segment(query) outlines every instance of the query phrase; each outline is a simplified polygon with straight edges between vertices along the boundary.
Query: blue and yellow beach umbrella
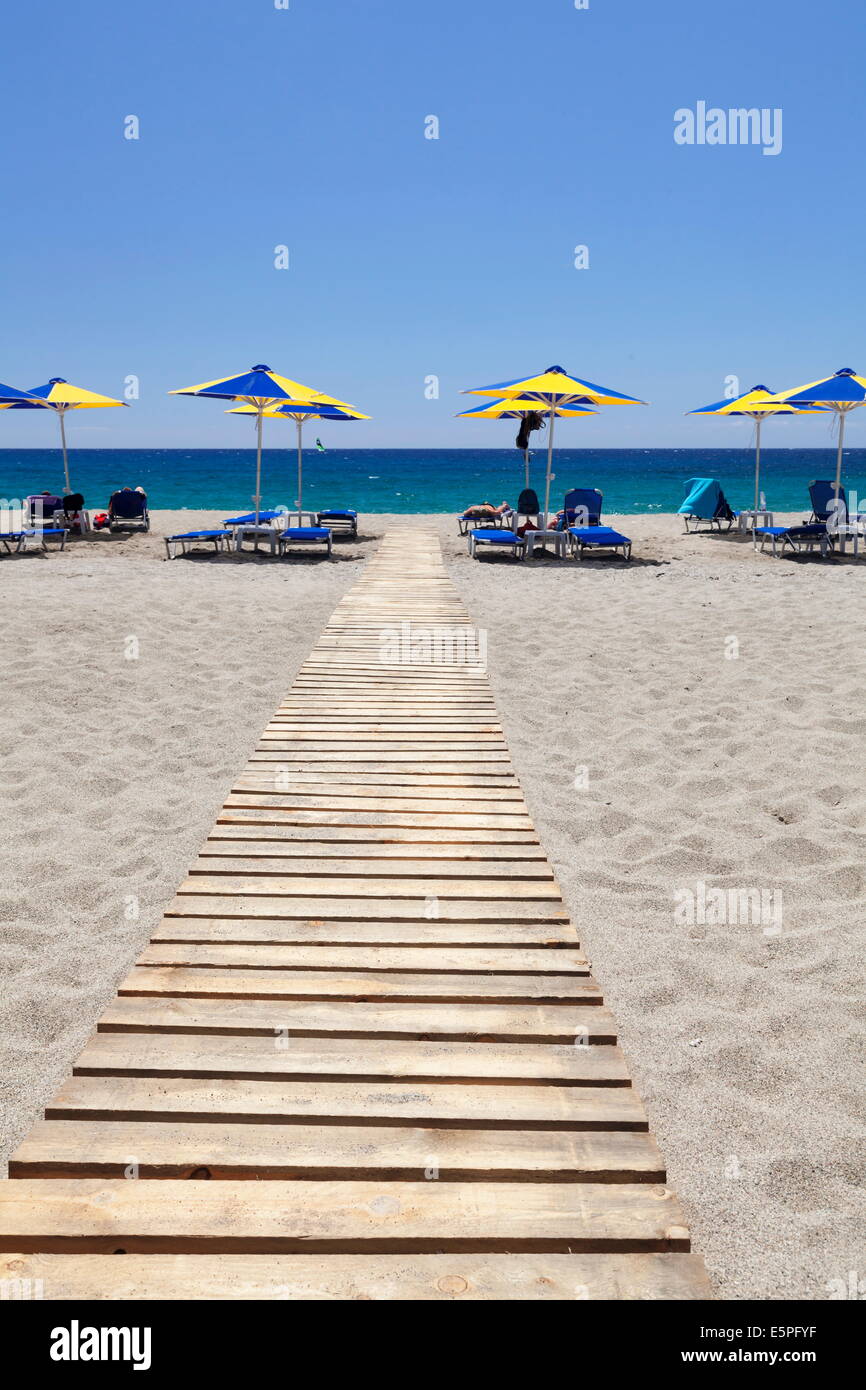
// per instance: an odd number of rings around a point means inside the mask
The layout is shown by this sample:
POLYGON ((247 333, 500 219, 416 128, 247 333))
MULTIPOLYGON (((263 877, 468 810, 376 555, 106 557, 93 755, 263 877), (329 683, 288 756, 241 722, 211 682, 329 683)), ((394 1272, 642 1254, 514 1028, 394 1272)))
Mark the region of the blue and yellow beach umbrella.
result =
POLYGON ((848 414, 854 409, 866 405, 866 377, 859 376, 852 368, 842 368, 829 377, 790 390, 777 393, 773 399, 781 403, 793 406, 819 408, 834 412, 838 421, 838 444, 835 490, 838 497, 841 483, 842 461, 845 421, 848 414))
POLYGON ((629 404, 646 404, 638 399, 569 375, 561 366, 554 365, 536 376, 497 383, 481 388, 470 388, 466 393, 529 401, 548 410, 548 448, 544 513, 546 522, 549 511, 549 501, 552 464, 554 421, 557 407, 629 404))
MULTIPOLYGON (((264 417, 295 421, 297 429, 298 491, 296 504, 300 514, 302 510, 303 472, 302 439, 302 429, 305 421, 312 418, 330 421, 366 420, 371 418, 347 403, 337 402, 332 398, 322 397, 322 404, 305 406, 289 403, 276 406, 264 412, 264 417)), ((255 409, 250 405, 242 405, 226 413, 248 415, 255 409)))
POLYGON ((126 407, 128 403, 75 386, 59 376, 42 385, 35 387, 23 395, 25 399, 8 401, 3 394, 4 388, 0 388, 0 409, 50 409, 59 417, 66 493, 71 492, 65 424, 65 416, 71 409, 93 408, 126 407))
POLYGON ((782 402, 763 385, 756 386, 734 398, 724 400, 690 411, 685 414, 711 414, 749 417, 755 421, 756 445, 754 508, 758 511, 760 496, 761 426, 764 418, 769 415, 813 413, 823 408, 818 406, 796 405, 782 402))
MULTIPOLYGON (((525 418, 528 414, 544 414, 538 402, 532 400, 517 398, 512 399, 506 398, 492 403, 475 407, 467 411, 458 413, 456 418, 503 419, 525 418)), ((554 412, 557 417, 579 416, 596 414, 596 411, 575 406, 560 406, 554 407, 554 412)), ((530 451, 528 447, 524 450, 525 480, 525 487, 529 488, 529 463, 530 451)))
POLYGON ((249 406, 256 416, 257 444, 255 511, 257 521, 260 511, 262 436, 262 419, 273 407, 291 402, 296 405, 341 404, 333 399, 304 386, 300 383, 274 372, 267 365, 257 364, 246 373, 175 390, 168 393, 209 397, 219 400, 234 400, 249 406))

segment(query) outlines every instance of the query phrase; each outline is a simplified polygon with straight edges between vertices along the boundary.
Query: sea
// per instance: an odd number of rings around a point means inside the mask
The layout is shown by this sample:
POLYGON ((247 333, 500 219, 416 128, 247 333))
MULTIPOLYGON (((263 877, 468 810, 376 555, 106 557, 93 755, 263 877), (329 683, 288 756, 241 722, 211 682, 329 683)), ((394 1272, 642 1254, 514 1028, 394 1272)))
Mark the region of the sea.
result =
MULTIPOLYGON (((352 508, 367 513, 452 513, 478 502, 516 502, 524 483, 523 455, 514 449, 328 449, 325 453, 304 449, 304 509, 352 508)), ((551 505, 558 506, 569 487, 595 487, 602 491, 606 513, 645 514, 676 511, 685 494, 687 478, 717 477, 733 509, 753 505, 755 455, 747 449, 559 449, 555 450, 551 505)), ((72 489, 83 494, 89 509, 105 508, 112 492, 123 486, 144 488, 152 509, 213 509, 232 513, 250 509, 255 486, 255 451, 242 449, 72 449, 69 454, 72 489)), ((835 478, 835 449, 763 449, 761 485, 769 509, 782 512, 807 508, 809 481, 835 478)), ((60 449, 1 449, 0 454, 0 505, 40 491, 64 492, 60 449)), ((262 507, 296 506, 297 456, 295 451, 266 448, 263 453, 262 507)), ((866 501, 866 449, 851 448, 844 452, 843 483, 866 501)), ((530 462, 530 484, 543 500, 546 452, 538 451, 530 462)))

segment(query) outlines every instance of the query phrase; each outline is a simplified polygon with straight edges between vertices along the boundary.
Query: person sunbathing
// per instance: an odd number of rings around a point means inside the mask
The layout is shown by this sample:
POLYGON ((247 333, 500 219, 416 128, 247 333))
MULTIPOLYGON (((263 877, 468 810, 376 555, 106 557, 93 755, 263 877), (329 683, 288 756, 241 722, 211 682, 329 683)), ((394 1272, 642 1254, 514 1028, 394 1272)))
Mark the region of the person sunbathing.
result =
POLYGON ((481 517, 503 515, 511 510, 509 503, 503 501, 498 507, 488 501, 480 504, 472 504, 465 509, 465 514, 470 514, 481 517))

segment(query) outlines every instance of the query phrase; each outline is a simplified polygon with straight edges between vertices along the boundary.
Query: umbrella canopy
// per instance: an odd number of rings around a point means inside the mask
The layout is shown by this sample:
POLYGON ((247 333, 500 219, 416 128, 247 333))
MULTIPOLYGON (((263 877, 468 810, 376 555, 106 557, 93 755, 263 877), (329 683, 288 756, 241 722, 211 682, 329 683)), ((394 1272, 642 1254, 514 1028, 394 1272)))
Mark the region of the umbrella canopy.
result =
POLYGON ((260 511, 262 436, 262 418, 270 407, 287 402, 311 405, 315 402, 323 403, 331 399, 273 371, 265 364, 257 364, 246 373, 171 391, 172 395, 190 395, 240 401, 250 406, 257 417, 257 449, 255 511, 257 522, 260 511))
POLYGON ((838 420, 838 446, 835 486, 838 497, 841 483, 842 460, 845 419, 850 410, 866 405, 866 377, 859 376, 852 368, 842 368, 831 376, 794 389, 777 393, 773 399, 782 403, 800 406, 819 406, 834 412, 838 420))
POLYGON ((6 405, 21 402, 31 402, 35 408, 36 404, 28 393, 7 385, 0 383, 0 401, 6 405))
MULTIPOLYGON (((499 400, 458 413, 457 418, 500 419, 524 418, 528 415, 543 413, 538 401, 518 397, 499 400)), ((592 415, 598 412, 583 407, 558 405, 553 408, 556 417, 566 417, 592 415)), ((525 486, 529 488, 529 447, 524 450, 525 476, 525 486)))
MULTIPOLYGON (((322 394, 320 404, 303 405, 288 402, 273 406, 263 412, 264 418, 290 419, 295 421, 297 430, 298 476, 298 489, 297 506, 300 514, 302 507, 303 473, 302 438, 303 423, 308 419, 313 418, 331 421, 366 420, 371 418, 345 402, 338 402, 335 398, 327 397, 322 394)), ((251 405, 243 405, 225 413, 234 414, 251 414, 255 412, 255 407, 251 405)))
POLYGON ((59 417, 66 492, 71 493, 65 425, 65 415, 70 409, 116 407, 126 407, 128 403, 75 386, 61 378, 57 377, 42 385, 33 388, 28 393, 16 393, 24 399, 8 401, 2 392, 8 388, 0 388, 0 409, 52 409, 59 417))
POLYGON ((721 401, 687 412, 687 414, 713 414, 750 417, 755 420, 756 444, 754 507, 757 512, 759 506, 760 492, 761 424, 766 415, 814 413, 824 408, 819 406, 797 405, 781 402, 763 385, 756 385, 746 392, 734 398, 721 401))
POLYGON ((572 405, 645 404, 635 398, 569 375, 561 366, 554 365, 536 376, 497 383, 480 388, 470 388, 466 393, 530 401, 547 407, 549 420, 548 445, 544 512, 546 521, 548 512, 552 464, 554 421, 557 407, 572 405))

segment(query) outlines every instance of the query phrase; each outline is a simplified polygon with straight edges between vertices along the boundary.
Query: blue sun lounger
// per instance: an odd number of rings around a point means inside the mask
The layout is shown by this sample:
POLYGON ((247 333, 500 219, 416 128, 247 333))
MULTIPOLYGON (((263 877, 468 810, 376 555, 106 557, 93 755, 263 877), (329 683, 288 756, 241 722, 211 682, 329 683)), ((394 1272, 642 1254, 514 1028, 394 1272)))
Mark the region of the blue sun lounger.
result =
POLYGON ((26 550, 28 541, 32 539, 38 539, 42 550, 47 550, 46 537, 59 540, 58 549, 64 550, 67 531, 62 527, 48 527, 28 529, 14 532, 0 533, 0 543, 5 549, 7 553, 19 553, 26 550))
POLYGON ((577 556, 578 560, 582 560, 584 550, 609 550, 614 552, 622 550, 625 561, 630 560, 632 541, 610 527, 599 525, 591 525, 587 527, 570 527, 567 532, 569 553, 577 556))
POLYGON ((764 550, 767 540, 771 541, 773 556, 779 558, 788 546, 793 552, 810 551, 818 545, 824 558, 832 550, 835 538, 824 521, 787 526, 755 527, 753 535, 761 538, 760 551, 764 550))
POLYGON ((511 553, 516 558, 521 558, 525 555, 526 543, 523 537, 512 531, 493 527, 471 530, 468 535, 468 549, 471 557, 477 558, 477 547, 482 544, 489 545, 511 553))
POLYGON ((187 554, 187 547, 192 548, 197 545, 213 544, 215 553, 227 547, 233 533, 227 530, 199 530, 186 533, 182 533, 166 537, 165 541, 168 559, 177 558, 177 554, 187 554), (173 555, 171 549, 173 543, 181 548, 173 555))
POLYGON ((315 515, 318 527, 326 526, 333 531, 344 532, 354 538, 358 535, 358 515, 357 511, 349 509, 334 509, 330 510, 320 511, 315 515))
POLYGON ((325 527, 308 527, 288 527, 278 533, 277 545, 280 555, 285 555, 289 549, 298 544, 326 544, 328 558, 332 555, 332 531, 325 527))

